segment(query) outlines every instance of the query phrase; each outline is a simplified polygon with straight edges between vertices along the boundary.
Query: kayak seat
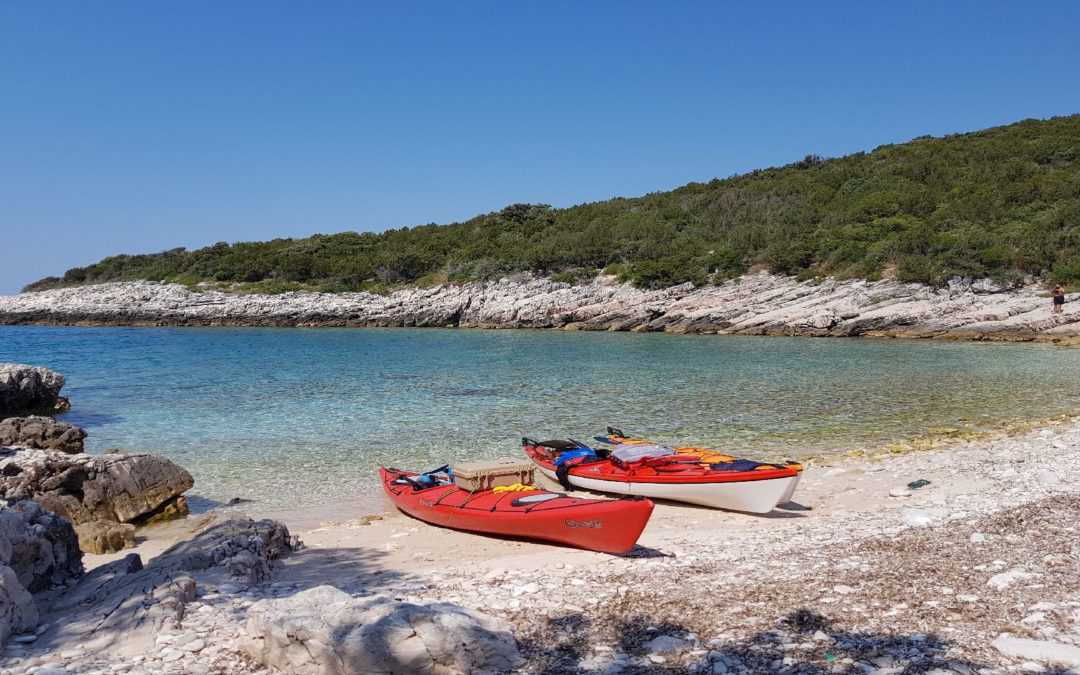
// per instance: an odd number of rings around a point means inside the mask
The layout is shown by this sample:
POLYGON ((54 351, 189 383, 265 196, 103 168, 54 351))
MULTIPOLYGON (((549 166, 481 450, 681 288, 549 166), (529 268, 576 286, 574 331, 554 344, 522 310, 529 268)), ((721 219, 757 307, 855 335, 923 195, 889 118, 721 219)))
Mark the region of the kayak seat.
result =
POLYGON ((591 449, 583 448, 576 448, 559 453, 558 457, 554 460, 554 464, 558 467, 569 461, 583 457, 595 457, 595 453, 591 449))
POLYGON ((777 468, 772 465, 768 465, 748 459, 737 459, 730 461, 713 463, 708 466, 715 470, 744 472, 742 471, 753 471, 763 469, 772 469, 777 468))
POLYGON ((549 440, 547 441, 541 441, 536 444, 538 446, 560 451, 579 449, 581 445, 573 441, 567 440, 549 440))

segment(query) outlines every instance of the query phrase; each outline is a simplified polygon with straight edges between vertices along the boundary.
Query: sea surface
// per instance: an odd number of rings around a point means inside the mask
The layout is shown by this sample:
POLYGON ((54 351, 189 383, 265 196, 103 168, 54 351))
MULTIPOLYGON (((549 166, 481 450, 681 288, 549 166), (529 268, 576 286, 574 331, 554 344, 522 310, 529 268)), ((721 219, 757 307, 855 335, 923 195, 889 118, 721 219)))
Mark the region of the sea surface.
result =
POLYGON ((244 509, 254 514, 313 508, 346 513, 383 503, 377 480, 377 466, 426 469, 457 461, 520 455, 520 437, 590 440, 610 425, 659 441, 708 445, 754 458, 797 457, 879 445, 945 427, 983 426, 1080 410, 1080 350, 1037 344, 1000 344, 894 340, 434 329, 309 329, 0 327, 0 361, 46 366, 65 375, 72 410, 60 418, 88 429, 87 450, 94 453, 115 447, 161 454, 187 468, 196 479, 192 503, 197 511, 236 498, 252 500, 244 509))

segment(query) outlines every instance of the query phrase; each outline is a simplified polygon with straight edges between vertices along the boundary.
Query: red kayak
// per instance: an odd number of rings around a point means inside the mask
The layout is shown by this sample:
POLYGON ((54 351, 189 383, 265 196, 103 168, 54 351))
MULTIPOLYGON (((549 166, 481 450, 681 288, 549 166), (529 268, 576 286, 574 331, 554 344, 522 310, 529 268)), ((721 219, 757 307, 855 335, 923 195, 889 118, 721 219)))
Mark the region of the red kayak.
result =
POLYGON ((573 440, 539 441, 522 438, 523 449, 545 475, 562 483, 569 491, 573 487, 597 491, 665 499, 730 510, 763 513, 771 511, 798 480, 800 474, 792 468, 748 462, 745 466, 736 463, 702 466, 700 457, 680 454, 664 446, 627 444, 614 451, 599 453, 573 440))
POLYGON ((432 524, 462 530, 548 541, 601 552, 622 553, 632 549, 653 511, 653 503, 647 499, 596 500, 573 497, 540 489, 521 491, 498 491, 491 489, 470 492, 452 483, 429 485, 416 480, 421 474, 391 468, 379 468, 385 491, 397 508, 409 515, 432 524))

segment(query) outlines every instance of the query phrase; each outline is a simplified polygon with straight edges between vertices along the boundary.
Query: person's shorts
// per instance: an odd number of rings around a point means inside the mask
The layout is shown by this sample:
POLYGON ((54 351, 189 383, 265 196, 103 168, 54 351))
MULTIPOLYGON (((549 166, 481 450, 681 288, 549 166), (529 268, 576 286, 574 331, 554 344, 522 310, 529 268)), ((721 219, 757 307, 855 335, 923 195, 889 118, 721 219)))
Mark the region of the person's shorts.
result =
POLYGON ((1053 299, 1053 304, 1058 305, 1062 305, 1065 301, 1065 297, 1063 296, 1054 296, 1053 299))

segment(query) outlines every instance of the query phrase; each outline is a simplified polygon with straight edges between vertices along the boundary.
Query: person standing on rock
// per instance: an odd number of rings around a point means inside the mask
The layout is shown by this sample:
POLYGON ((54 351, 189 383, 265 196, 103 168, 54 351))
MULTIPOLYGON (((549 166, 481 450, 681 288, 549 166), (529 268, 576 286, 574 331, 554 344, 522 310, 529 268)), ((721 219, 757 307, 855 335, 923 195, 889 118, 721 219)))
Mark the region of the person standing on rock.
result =
POLYGON ((1055 285, 1052 291, 1052 305, 1054 314, 1058 314, 1062 313, 1063 307, 1065 300, 1065 289, 1060 283, 1055 285))

